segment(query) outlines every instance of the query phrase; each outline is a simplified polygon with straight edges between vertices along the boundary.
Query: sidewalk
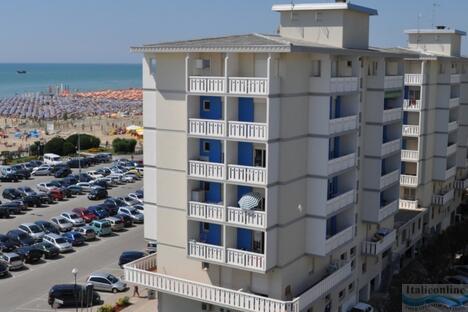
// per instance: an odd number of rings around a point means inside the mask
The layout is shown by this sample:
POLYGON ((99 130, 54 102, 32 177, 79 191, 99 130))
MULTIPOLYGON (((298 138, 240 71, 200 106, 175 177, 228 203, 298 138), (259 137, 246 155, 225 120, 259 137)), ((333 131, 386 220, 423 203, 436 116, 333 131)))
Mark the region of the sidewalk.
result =
POLYGON ((138 297, 133 297, 129 300, 132 304, 132 305, 124 309, 123 312, 157 312, 157 299, 147 299, 146 297, 136 298, 138 297))

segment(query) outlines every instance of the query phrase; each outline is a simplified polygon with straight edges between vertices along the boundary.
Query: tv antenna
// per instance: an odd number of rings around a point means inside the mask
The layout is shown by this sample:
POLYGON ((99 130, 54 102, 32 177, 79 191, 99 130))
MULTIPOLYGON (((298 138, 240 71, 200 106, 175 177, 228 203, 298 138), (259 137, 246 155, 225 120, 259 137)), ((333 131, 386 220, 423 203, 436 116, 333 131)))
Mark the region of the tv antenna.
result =
POLYGON ((419 12, 417 16, 417 46, 419 46, 420 38, 420 32, 422 13, 419 12))
POLYGON ((437 1, 434 1, 432 5, 432 28, 434 28, 436 23, 436 19, 437 9, 438 8, 441 6, 437 1))
POLYGON ((291 22, 293 19, 294 9, 295 5, 294 0, 291 0, 290 3, 291 7, 291 11, 290 16, 291 22))

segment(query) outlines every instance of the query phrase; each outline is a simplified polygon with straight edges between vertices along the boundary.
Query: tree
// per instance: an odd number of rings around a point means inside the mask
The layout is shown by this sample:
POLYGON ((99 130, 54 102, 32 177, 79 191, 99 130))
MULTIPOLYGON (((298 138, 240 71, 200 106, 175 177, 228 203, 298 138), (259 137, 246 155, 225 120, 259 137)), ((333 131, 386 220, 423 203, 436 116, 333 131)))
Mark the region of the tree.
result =
POLYGON ((44 153, 53 153, 62 156, 68 155, 74 153, 76 150, 74 145, 64 139, 60 137, 54 137, 45 144, 44 149, 44 153))
POLYGON ((79 135, 80 145, 81 149, 84 150, 92 148, 96 148, 100 146, 100 139, 92 135, 86 134, 74 134, 70 136, 66 139, 66 140, 74 146, 78 148, 78 137, 79 135))
POLYGON ((117 138, 113 140, 112 145, 113 149, 115 153, 134 153, 137 142, 135 139, 127 139, 117 138))
POLYGON ((29 147, 30 156, 39 156, 43 155, 43 147, 40 141, 36 141, 29 147))

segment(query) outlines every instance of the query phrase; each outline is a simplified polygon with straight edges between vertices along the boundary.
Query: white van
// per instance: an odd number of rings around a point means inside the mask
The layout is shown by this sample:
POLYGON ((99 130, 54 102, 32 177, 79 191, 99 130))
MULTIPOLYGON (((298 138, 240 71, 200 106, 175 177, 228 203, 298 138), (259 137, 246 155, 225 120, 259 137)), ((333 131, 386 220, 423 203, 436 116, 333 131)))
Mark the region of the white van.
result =
POLYGON ((63 163, 60 156, 52 153, 46 153, 45 155, 44 153, 43 159, 45 164, 54 165, 59 165, 63 163))

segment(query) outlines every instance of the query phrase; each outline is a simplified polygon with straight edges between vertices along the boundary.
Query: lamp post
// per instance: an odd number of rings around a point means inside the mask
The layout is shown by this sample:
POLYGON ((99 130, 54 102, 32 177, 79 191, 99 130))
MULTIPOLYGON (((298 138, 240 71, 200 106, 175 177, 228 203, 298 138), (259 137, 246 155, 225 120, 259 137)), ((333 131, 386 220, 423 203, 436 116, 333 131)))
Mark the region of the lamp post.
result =
POLYGON ((72 271, 72 273, 74 277, 74 289, 75 307, 75 311, 78 312, 78 308, 77 291, 77 278, 78 270, 77 268, 73 268, 72 271))
POLYGON ((80 133, 77 133, 78 139, 77 137, 78 147, 78 156, 79 170, 79 174, 81 177, 81 155, 80 157, 81 150, 80 137, 80 133))

